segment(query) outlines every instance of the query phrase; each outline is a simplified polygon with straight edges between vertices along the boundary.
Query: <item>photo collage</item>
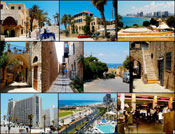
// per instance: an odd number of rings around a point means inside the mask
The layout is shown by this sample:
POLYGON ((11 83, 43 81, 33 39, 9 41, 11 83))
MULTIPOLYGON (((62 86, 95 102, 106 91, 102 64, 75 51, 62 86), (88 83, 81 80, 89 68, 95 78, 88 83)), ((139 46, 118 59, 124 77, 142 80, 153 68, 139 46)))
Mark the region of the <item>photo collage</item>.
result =
POLYGON ((0 133, 5 134, 175 134, 175 0, 169 0, 94 0, 1 0, 0 3, 0 133))

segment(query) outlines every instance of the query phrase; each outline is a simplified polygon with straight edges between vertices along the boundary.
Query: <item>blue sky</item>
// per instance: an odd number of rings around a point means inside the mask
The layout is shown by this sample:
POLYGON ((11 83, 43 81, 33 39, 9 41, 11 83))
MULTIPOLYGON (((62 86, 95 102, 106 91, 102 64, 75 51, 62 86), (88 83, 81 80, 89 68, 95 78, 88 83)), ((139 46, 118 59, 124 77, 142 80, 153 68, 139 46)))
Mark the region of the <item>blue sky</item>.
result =
POLYGON ((54 20, 53 15, 54 15, 59 12, 59 2, 57 1, 6 1, 6 4, 11 3, 24 3, 26 7, 26 8, 30 8, 35 4, 39 6, 40 8, 41 9, 48 13, 48 17, 51 19, 51 23, 54 23, 54 20))
POLYGON ((172 1, 119 1, 118 5, 119 7, 118 6, 118 11, 120 15, 125 15, 129 13, 135 13, 143 11, 145 13, 149 13, 159 11, 169 11, 170 13, 174 13, 174 2, 172 1))
MULTIPOLYGON (((97 93, 77 93, 79 94, 73 93, 61 93, 63 94, 59 94, 59 100, 95 100, 102 101, 104 96, 107 94, 97 93)), ((117 95, 118 94, 115 93, 111 94, 112 98, 116 98, 114 99, 117 100, 116 97, 117 99, 117 95)))
POLYGON ((107 63, 123 63, 123 62, 126 58, 126 56, 129 56, 129 42, 85 42, 84 45, 84 53, 85 57, 90 56, 91 54, 96 57, 101 61, 107 63))
MULTIPOLYGON (((83 0, 81 1, 60 1, 60 17, 61 19, 64 14, 69 14, 74 15, 81 12, 85 10, 90 12, 95 14, 93 15, 96 17, 101 17, 99 10, 96 9, 96 7, 94 7, 91 1, 92 0, 86 0, 88 1, 83 0)), ((105 4, 105 14, 106 20, 112 20, 112 1, 108 1, 107 4, 106 6, 105 4)), ((60 28, 63 29, 64 29, 64 27, 62 24, 60 28)), ((114 15, 113 18, 115 17, 114 15)))
POLYGON ((5 44, 11 44, 11 48, 12 50, 15 46, 17 49, 25 49, 26 42, 8 42, 5 44))
MULTIPOLYGON (((4 94, 5 93, 1 94, 1 115, 5 115, 7 113, 8 101, 9 99, 13 98, 13 100, 21 100, 32 96, 35 94, 28 94, 30 93, 22 94, 14 94, 12 93, 4 94)), ((43 93, 41 94, 37 94, 40 98, 41 96, 42 102, 42 108, 45 109, 49 108, 51 104, 52 105, 56 105, 54 106, 58 107, 58 94, 51 94, 43 93)))

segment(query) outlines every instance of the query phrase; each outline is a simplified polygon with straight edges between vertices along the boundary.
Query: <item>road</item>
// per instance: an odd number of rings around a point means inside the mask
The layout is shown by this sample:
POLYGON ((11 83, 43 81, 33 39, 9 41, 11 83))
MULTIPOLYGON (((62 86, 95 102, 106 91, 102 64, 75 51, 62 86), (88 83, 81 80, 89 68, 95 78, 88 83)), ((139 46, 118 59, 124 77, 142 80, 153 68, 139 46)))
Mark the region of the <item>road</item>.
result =
POLYGON ((94 116, 97 116, 95 115, 99 112, 98 111, 97 109, 94 109, 93 113, 89 114, 90 115, 86 116, 82 119, 69 126, 64 130, 60 133, 66 133, 71 131, 76 128, 76 127, 80 125, 85 121, 87 120, 87 117, 91 120, 94 116))
POLYGON ((124 83, 122 80, 122 78, 117 78, 113 79, 102 80, 104 79, 97 80, 94 80, 90 82, 86 82, 84 85, 84 92, 129 92, 129 85, 128 83, 124 83))

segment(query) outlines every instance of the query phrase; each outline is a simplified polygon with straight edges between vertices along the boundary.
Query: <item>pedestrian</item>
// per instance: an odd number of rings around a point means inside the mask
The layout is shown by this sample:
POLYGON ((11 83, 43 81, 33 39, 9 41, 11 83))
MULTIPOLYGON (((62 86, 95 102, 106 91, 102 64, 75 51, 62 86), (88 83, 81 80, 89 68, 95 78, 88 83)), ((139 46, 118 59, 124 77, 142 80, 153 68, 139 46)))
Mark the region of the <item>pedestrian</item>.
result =
POLYGON ((39 40, 39 31, 40 30, 36 29, 36 40, 39 40))
POLYGON ((10 37, 10 33, 8 29, 7 32, 7 37, 10 37))
POLYGON ((65 67, 64 72, 65 77, 67 77, 67 69, 65 67))
POLYGON ((31 30, 29 30, 29 38, 31 38, 31 30))
POLYGON ((163 121, 163 114, 161 109, 158 114, 159 121, 162 125, 163 121))

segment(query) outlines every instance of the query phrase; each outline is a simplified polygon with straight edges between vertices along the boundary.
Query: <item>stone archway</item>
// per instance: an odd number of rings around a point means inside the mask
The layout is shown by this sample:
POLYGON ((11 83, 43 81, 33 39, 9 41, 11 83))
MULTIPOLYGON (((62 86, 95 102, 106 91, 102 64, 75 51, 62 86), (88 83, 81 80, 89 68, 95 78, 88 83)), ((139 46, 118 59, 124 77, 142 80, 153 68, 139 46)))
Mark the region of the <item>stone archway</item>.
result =
MULTIPOLYGON (((5 81, 7 78, 7 70, 10 64, 16 59, 22 62, 24 63, 22 64, 25 64, 27 72, 26 71, 27 75, 29 72, 28 71, 30 70, 30 66, 29 65, 24 58, 25 57, 20 56, 22 55, 17 54, 17 55, 11 58, 8 63, 6 67, 5 68, 5 72, 4 70, 5 74, 5 81)), ((29 83, 27 82, 28 80, 27 78, 26 82, 29 83)))
POLYGON ((4 20, 2 25, 4 25, 2 26, 9 25, 7 26, 12 25, 17 26, 17 22, 16 21, 13 17, 9 16, 10 17, 5 18, 5 20, 4 20))

